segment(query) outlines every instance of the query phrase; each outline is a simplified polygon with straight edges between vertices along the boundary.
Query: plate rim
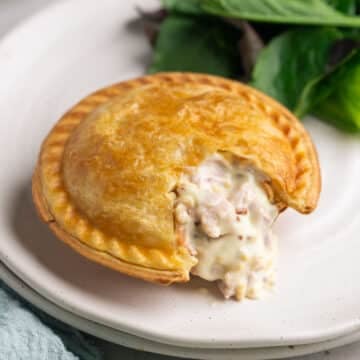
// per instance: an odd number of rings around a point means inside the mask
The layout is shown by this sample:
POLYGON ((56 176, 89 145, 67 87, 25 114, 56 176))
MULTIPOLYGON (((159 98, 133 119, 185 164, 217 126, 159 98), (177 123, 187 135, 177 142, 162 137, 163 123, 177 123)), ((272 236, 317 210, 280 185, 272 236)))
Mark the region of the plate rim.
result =
POLYGON ((191 348, 169 345, 149 340, 117 330, 82 317, 57 305, 44 297, 25 283, 5 265, 0 260, 0 279, 20 296, 30 303, 51 316, 71 326, 91 335, 115 344, 131 348, 135 350, 156 353, 164 355, 191 358, 195 357, 199 359, 220 360, 230 360, 235 356, 244 360, 267 360, 285 358, 292 356, 299 356, 308 355, 323 351, 329 350, 356 342, 360 340, 360 330, 341 337, 326 341, 312 344, 298 345, 290 348, 288 345, 272 347, 232 349, 212 349, 191 348))
MULTIPOLYGON (((76 2, 72 0, 65 0, 60 2, 56 2, 48 5, 43 9, 28 17, 13 28, 0 38, 0 59, 1 57, 1 50, 7 45, 16 40, 20 32, 24 32, 35 23, 42 19, 47 17, 52 14, 69 7, 70 8, 76 3, 86 3, 87 0, 77 0, 76 2)), ((280 344, 304 344, 322 341, 340 336, 354 331, 360 328, 360 322, 351 322, 344 325, 331 328, 328 332, 314 335, 310 333, 302 334, 298 341, 295 339, 288 339, 282 340, 280 339, 269 341, 275 345, 280 344)), ((63 302, 52 294, 43 286, 36 287, 33 280, 17 266, 13 265, 4 255, 3 260, 9 268, 30 286, 34 286, 38 292, 48 299, 53 301, 57 304, 66 308, 71 311, 75 310, 71 305, 63 302)), ((147 338, 159 341, 163 341, 169 344, 180 344, 185 347, 200 347, 204 344, 197 343, 190 339, 184 340, 185 339, 178 340, 171 336, 166 337, 158 334, 153 336, 148 332, 142 330, 138 332, 136 328, 124 324, 123 329, 134 334, 138 333, 147 338)), ((221 348, 224 344, 209 341, 206 345, 216 348, 221 348)), ((252 343, 242 345, 243 347, 250 346, 254 347, 259 346, 259 341, 254 340, 252 343)), ((97 317, 91 316, 97 323, 111 325, 101 320, 97 317)), ((76 309, 78 313, 84 316, 90 315, 80 309, 76 309)), ((121 327, 112 325, 113 329, 121 327)))

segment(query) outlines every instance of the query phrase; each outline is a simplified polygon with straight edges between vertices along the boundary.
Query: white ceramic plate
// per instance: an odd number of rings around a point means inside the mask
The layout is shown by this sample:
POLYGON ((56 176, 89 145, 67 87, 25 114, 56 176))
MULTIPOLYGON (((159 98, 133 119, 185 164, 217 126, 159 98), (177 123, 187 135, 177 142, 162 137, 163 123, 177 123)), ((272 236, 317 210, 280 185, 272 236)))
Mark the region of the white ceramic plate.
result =
POLYGON ((289 211, 281 217, 277 228, 281 241, 278 288, 275 294, 261 301, 227 302, 220 300, 211 286, 209 296, 197 290, 205 284, 200 282, 164 288, 126 277, 85 260, 57 241, 37 218, 30 200, 30 179, 40 143, 59 116, 74 103, 90 92, 102 86, 143 73, 150 51, 141 30, 129 21, 135 16, 134 6, 136 2, 147 6, 154 1, 139 1, 98 0, 72 0, 57 4, 29 20, 6 37, 0 46, 0 144, 0 181, 1 187, 0 210, 0 257, 17 275, 48 299, 77 314, 110 327, 159 342, 191 347, 233 348, 303 344, 321 341, 343 335, 360 328, 360 282, 354 280, 360 276, 358 257, 360 250, 360 214, 357 208, 360 201, 360 140, 340 133, 318 121, 309 119, 306 123, 318 147, 323 171, 323 192, 318 210, 309 217, 301 216, 289 211))
MULTIPOLYGON (((78 316, 59 307, 44 298, 24 283, 6 267, 0 263, 0 278, 20 295, 34 305, 56 318, 83 331, 113 343, 142 351, 146 351, 179 357, 214 360, 231 360, 235 358, 239 360, 259 360, 287 358, 301 355, 305 355, 327 350, 352 343, 360 340, 360 332, 355 332, 343 337, 328 341, 312 344, 289 347, 288 346, 267 348, 237 349, 214 349, 186 348, 168 345, 154 342, 121 332, 105 326, 90 321, 78 316)), ((118 356, 121 356, 121 349, 117 350, 118 356)))

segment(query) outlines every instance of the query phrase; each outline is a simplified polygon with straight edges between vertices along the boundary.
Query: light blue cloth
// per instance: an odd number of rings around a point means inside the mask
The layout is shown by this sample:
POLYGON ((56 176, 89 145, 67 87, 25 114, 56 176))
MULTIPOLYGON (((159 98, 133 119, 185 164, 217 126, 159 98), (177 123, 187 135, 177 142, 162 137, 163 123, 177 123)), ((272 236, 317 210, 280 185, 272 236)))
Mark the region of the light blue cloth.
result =
POLYGON ((0 360, 102 360, 101 352, 91 343, 91 338, 72 328, 48 316, 22 300, 0 281, 0 360))

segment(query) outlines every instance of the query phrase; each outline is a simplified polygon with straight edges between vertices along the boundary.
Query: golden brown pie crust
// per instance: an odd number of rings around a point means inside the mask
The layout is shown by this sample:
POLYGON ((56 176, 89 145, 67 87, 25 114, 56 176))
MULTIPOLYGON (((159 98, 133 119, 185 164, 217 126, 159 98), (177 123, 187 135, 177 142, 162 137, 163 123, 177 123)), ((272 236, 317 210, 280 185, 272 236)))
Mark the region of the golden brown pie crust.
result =
POLYGON ((32 181, 32 190, 33 200, 39 215, 42 220, 46 223, 56 236, 80 254, 89 259, 112 269, 134 277, 140 278, 147 281, 154 282, 166 285, 176 282, 185 282, 189 280, 189 271, 163 270, 154 269, 126 262, 116 257, 89 245, 66 232, 56 221, 47 208, 46 201, 43 196, 41 189, 41 184, 38 170, 36 167, 32 181))
POLYGON ((33 199, 41 217, 58 237, 87 258, 129 275, 160 283, 188 281, 190 269, 196 262, 175 232, 172 216, 173 199, 171 193, 183 169, 188 166, 196 166, 208 155, 216 151, 227 152, 248 162, 272 180, 267 185, 274 194, 274 201, 280 207, 290 206, 303 213, 310 213, 316 206, 320 191, 320 174, 317 156, 311 139, 299 121, 285 108, 259 91, 237 82, 213 76, 188 73, 162 73, 120 83, 100 90, 83 99, 60 119, 43 143, 33 178, 33 199), (159 152, 149 156, 155 143, 159 152), (182 149, 179 155, 177 148, 182 149))

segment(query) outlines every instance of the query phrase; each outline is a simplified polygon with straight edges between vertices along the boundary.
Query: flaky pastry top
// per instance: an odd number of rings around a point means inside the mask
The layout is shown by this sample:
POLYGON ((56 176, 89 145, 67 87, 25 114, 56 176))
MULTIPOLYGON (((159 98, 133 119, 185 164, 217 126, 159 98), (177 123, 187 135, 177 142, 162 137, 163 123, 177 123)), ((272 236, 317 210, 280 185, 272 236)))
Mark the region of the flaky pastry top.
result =
POLYGON ((45 201, 52 220, 56 221, 65 232, 88 246, 130 263, 157 269, 180 269, 188 271, 195 261, 176 235, 173 212, 176 185, 180 176, 187 169, 198 165, 207 157, 217 152, 231 155, 262 173, 272 201, 283 207, 289 206, 303 213, 311 212, 316 206, 320 190, 320 177, 318 161, 311 139, 299 121, 281 105, 259 92, 240 83, 212 76, 181 73, 168 73, 144 77, 105 88, 85 98, 65 115, 54 128, 44 143, 38 165, 38 172, 45 201))

